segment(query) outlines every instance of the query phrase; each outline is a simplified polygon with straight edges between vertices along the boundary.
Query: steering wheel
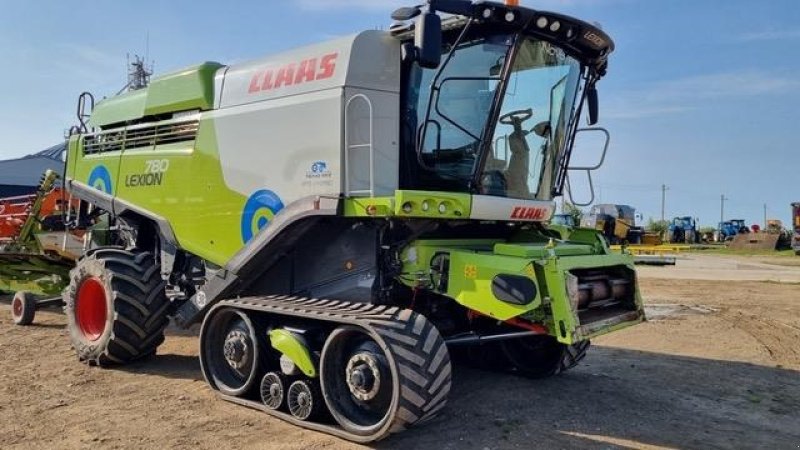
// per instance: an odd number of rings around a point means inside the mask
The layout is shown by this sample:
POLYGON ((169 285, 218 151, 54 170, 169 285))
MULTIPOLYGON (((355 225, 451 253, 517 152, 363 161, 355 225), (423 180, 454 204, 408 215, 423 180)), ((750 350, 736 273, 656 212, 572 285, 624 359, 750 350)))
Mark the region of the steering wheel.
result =
POLYGON ((499 122, 503 124, 509 125, 513 125, 520 124, 531 118, 533 116, 533 112, 532 108, 529 108, 525 110, 520 110, 512 111, 499 117, 499 122))

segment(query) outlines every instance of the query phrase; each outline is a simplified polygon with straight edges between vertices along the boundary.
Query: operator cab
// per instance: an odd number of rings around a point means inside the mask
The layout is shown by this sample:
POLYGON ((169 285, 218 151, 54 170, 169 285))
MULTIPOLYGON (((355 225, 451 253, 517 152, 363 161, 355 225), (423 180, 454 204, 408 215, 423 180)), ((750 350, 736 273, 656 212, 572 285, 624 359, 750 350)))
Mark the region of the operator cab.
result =
POLYGON ((402 92, 401 189, 457 192, 529 200, 549 200, 562 193, 570 153, 582 106, 587 99, 590 107, 590 122, 596 121, 596 81, 605 73, 606 59, 614 47, 610 38, 594 26, 566 16, 488 2, 475 4, 464 1, 429 0, 427 11, 404 7, 392 17, 409 20, 417 16, 417 21, 394 27, 392 32, 403 41, 404 58, 402 92), (438 18, 431 23, 431 17, 437 11, 456 15, 443 21, 437 30, 438 18), (440 45, 441 62, 432 57, 428 42, 440 45))

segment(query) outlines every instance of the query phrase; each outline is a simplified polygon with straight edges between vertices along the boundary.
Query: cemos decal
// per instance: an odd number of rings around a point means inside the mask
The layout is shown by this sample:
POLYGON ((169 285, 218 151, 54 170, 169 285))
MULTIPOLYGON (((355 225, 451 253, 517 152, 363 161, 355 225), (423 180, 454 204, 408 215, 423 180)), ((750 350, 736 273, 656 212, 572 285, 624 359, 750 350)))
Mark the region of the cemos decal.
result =
POLYGON ((110 173, 104 165, 97 165, 91 172, 88 179, 88 185, 92 187, 108 194, 113 194, 113 187, 110 173))
POLYGON ((262 229, 267 226, 277 213, 283 209, 284 205, 278 195, 269 190, 260 190, 252 194, 245 204, 241 221, 241 233, 243 242, 247 243, 262 229))
POLYGON ((310 179, 331 178, 332 174, 326 161, 315 161, 310 167, 310 168, 306 173, 306 178, 310 179))

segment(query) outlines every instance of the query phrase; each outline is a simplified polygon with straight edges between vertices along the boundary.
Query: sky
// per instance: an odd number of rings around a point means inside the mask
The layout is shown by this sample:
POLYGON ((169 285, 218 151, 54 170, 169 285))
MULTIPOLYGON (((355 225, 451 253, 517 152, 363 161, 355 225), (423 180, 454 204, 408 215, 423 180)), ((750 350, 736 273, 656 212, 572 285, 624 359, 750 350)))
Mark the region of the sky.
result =
MULTIPOLYGON (((600 122, 613 136, 604 166, 593 174, 597 202, 630 204, 646 218, 661 218, 662 185, 666 185, 665 217, 689 215, 698 217, 701 224, 715 226, 720 219, 720 198, 724 194, 725 219, 742 218, 749 223, 763 223, 765 203, 768 217, 790 224, 790 202, 800 200, 800 140, 797 136, 800 125, 800 3, 795 0, 522 0, 522 6, 565 13, 600 25, 615 41, 617 50, 611 55, 608 75, 600 83, 600 122)), ((399 0, 191 1, 170 1, 0 0, 0 137, 0 159, 23 156, 60 142, 66 129, 75 124, 76 97, 85 90, 100 98, 114 94, 126 84, 126 54, 147 55, 159 74, 204 61, 239 62, 366 29, 387 28, 393 8, 416 2, 399 0)), ((575 201, 589 200, 587 185, 574 176, 575 201)), ((582 162, 593 159, 598 151, 586 144, 575 149, 582 162)))

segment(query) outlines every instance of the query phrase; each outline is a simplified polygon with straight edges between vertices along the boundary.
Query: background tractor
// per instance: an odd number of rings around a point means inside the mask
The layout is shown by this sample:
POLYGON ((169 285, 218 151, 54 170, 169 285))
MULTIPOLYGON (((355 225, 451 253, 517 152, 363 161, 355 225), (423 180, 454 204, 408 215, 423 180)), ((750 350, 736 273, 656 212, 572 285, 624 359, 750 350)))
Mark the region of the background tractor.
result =
POLYGON ((669 225, 665 233, 665 237, 664 241, 667 243, 678 243, 695 244, 700 242, 700 235, 697 230, 696 221, 693 217, 687 216, 675 217, 669 225))
POLYGON ((200 366, 209 385, 224 399, 262 410, 292 423, 360 442, 372 441, 429 419, 445 407, 451 384, 451 353, 470 363, 532 377, 554 376, 575 366, 585 355, 591 338, 642 322, 644 314, 631 256, 612 254, 602 236, 593 230, 572 230, 567 240, 547 225, 568 178, 572 146, 584 109, 593 125, 598 117, 597 83, 605 73, 614 42, 600 28, 572 17, 492 2, 429 0, 425 6, 397 9, 390 31, 370 31, 231 66, 205 63, 154 79, 149 87, 99 101, 85 122, 85 102, 79 102, 80 124, 70 138, 66 175, 69 192, 107 215, 116 246, 98 246, 79 259, 64 293, 69 334, 81 361, 102 366, 128 363, 156 353, 170 319, 183 328, 200 322, 200 366))
POLYGON ((749 233, 750 230, 743 219, 732 219, 734 220, 725 221, 720 223, 718 229, 719 230, 718 239, 721 242, 732 241, 737 235, 749 233))

